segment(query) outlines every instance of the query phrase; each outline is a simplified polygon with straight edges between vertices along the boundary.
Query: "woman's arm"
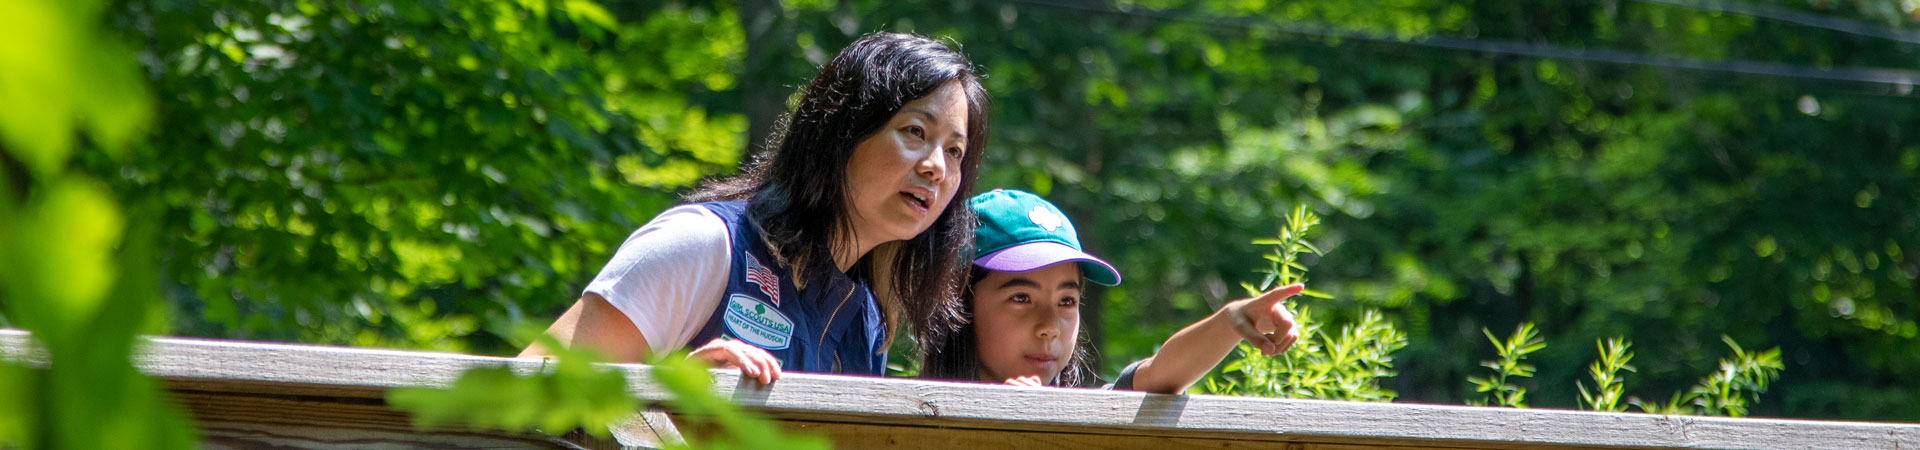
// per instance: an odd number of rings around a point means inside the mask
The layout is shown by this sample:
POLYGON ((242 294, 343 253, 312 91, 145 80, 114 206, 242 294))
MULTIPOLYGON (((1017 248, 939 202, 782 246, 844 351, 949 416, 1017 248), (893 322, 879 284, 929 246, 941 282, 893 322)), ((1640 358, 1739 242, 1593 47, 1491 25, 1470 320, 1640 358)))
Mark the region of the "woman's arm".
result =
MULTIPOLYGON (((571 348, 578 345, 620 363, 643 362, 650 353, 650 348, 645 336, 612 305, 596 294, 587 293, 549 327, 547 334, 554 336, 561 345, 571 348)), ((780 378, 780 364, 765 350, 738 341, 716 339, 689 353, 690 357, 702 360, 715 367, 731 367, 740 369, 749 377, 759 380, 764 385, 780 378)), ((552 355, 536 341, 517 355, 522 358, 534 358, 552 355)))
POLYGON ((1182 393, 1214 367, 1244 338, 1268 355, 1277 355, 1290 347, 1299 338, 1292 314, 1284 307, 1283 300, 1304 290, 1304 285, 1294 284, 1269 291, 1258 297, 1240 300, 1230 303, 1212 315, 1181 330, 1170 337, 1156 354, 1141 362, 1134 372, 1133 388, 1140 391, 1169 394, 1182 393))
MULTIPOLYGON (((547 333, 557 339, 560 345, 570 348, 580 345, 597 353, 613 362, 640 362, 650 354, 650 347, 644 334, 616 308, 599 295, 589 292, 584 295, 548 328, 547 333)), ((524 358, 547 356, 552 354, 536 342, 525 349, 518 356, 524 358)))
MULTIPOLYGON (((652 353, 670 351, 705 344, 689 341, 719 306, 726 286, 731 264, 729 234, 725 223, 707 208, 697 205, 684 205, 667 210, 632 233, 584 289, 579 299, 546 330, 565 348, 584 346, 615 362, 639 362, 652 353)), ((527 357, 551 354, 546 350, 532 345, 520 354, 527 357)))

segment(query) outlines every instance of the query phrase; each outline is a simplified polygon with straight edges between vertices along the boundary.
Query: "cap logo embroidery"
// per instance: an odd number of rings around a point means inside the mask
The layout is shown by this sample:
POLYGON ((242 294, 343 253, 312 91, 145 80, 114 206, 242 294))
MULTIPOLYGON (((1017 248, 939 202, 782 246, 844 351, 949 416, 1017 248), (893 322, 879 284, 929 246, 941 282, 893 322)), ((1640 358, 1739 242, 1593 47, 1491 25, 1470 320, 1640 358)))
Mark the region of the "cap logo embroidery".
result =
POLYGON ((1062 221, 1061 217, 1043 206, 1036 205, 1029 213, 1028 217, 1032 223, 1040 226, 1050 232, 1054 231, 1062 225, 1062 221))

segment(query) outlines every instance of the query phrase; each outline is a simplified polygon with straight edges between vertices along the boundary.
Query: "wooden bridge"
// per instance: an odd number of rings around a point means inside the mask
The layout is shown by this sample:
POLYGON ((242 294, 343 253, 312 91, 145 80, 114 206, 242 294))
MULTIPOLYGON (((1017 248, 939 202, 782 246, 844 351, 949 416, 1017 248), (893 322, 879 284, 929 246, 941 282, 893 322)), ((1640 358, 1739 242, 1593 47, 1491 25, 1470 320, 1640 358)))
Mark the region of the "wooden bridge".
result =
MULTIPOLYGON (((789 373, 768 387, 715 371, 715 389, 721 396, 778 420, 794 430, 826 435, 841 449, 975 449, 982 448, 1073 449, 1273 448, 1336 450, 1363 448, 1430 449, 1477 448, 1736 448, 1920 449, 1920 425, 1908 424, 1674 416, 1553 410, 1271 399, 1201 395, 1176 396, 1080 389, 1035 388, 789 373)), ((532 371, 539 361, 440 353, 234 341, 158 338, 149 340, 135 365, 163 382, 194 415, 209 448, 648 448, 676 437, 667 414, 647 414, 614 429, 615 440, 456 429, 418 429, 383 401, 388 388, 447 385, 469 367, 508 365, 532 371)), ((636 396, 654 401, 667 397, 642 365, 619 365, 636 396)), ((45 358, 30 354, 25 333, 0 331, 0 356, 42 365, 45 358)))

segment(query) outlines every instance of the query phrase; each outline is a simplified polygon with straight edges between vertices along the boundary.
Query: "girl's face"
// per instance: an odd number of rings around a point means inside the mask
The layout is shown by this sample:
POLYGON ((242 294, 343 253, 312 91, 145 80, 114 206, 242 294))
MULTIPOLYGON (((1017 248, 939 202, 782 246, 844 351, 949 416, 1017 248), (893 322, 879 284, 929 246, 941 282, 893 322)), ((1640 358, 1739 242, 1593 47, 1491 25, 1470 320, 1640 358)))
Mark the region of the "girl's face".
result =
POLYGON ((848 193, 851 210, 851 224, 860 249, 868 249, 886 242, 910 239, 930 227, 953 199, 962 178, 961 162, 967 147, 968 105, 963 88, 957 83, 946 83, 925 97, 907 103, 877 131, 857 144, 848 165, 848 193))
POLYGON ((1074 352, 1080 319, 1081 274, 1078 263, 1064 262, 1027 272, 990 272, 972 287, 973 316, 981 370, 981 381, 1002 382, 1019 377, 1036 376, 1044 383, 1050 383, 1063 369, 1074 352))

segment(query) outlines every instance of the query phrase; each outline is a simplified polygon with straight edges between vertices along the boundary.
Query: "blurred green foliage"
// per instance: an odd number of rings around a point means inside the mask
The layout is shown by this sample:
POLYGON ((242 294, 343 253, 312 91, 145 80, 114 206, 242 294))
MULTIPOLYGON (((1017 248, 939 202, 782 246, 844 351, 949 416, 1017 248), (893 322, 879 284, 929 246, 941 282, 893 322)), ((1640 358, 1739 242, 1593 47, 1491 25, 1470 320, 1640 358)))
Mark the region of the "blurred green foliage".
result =
POLYGON ((705 364, 676 353, 655 361, 651 371, 654 377, 674 397, 665 403, 674 411, 683 415, 685 419, 679 422, 692 428, 710 432, 688 437, 687 447, 714 450, 781 448, 799 450, 826 450, 832 447, 830 442, 823 436, 785 432, 778 424, 746 410, 727 399, 713 394, 711 374, 705 364))
MULTIPOLYGON (((763 138, 790 95, 832 53, 864 32, 894 30, 951 36, 986 72, 995 121, 980 187, 1019 187, 1047 196, 1077 220, 1089 250, 1128 270, 1128 284, 1092 294, 1083 314, 1108 373, 1148 353, 1172 331, 1224 303, 1264 260, 1240 245, 1301 204, 1323 217, 1325 261, 1303 256, 1317 270, 1316 290, 1342 295, 1315 305, 1316 321, 1349 324, 1374 309, 1408 337, 1384 386, 1405 400, 1456 403, 1469 398, 1481 331, 1537 322, 1547 342, 1581 342, 1616 337, 1637 342, 1630 395, 1691 390, 1700 372, 1714 370, 1715 337, 1779 345, 1783 376, 1752 415, 1920 421, 1920 403, 1906 381, 1920 363, 1920 225, 1920 155, 1911 124, 1920 122, 1911 84, 1828 80, 1861 67, 1913 75, 1917 45, 1895 38, 1915 27, 1914 8, 1893 0, 1751 0, 1753 5, 1846 23, 1822 28, 1699 4, 1636 1, 1508 2, 949 1, 676 2, 643 0, 498 2, 355 0, 117 0, 100 9, 129 42, 155 98, 153 133, 131 141, 126 156, 81 151, 73 168, 105 183, 139 224, 152 224, 169 321, 180 334, 505 353, 515 324, 553 319, 627 235, 701 177, 725 173, 763 138)), ((1529 355, 1540 372, 1520 384, 1540 406, 1574 407, 1589 354, 1570 344, 1529 355)), ((29 156, 22 168, 63 159, 29 156)))
POLYGON ((731 86, 739 54, 738 24, 701 8, 670 8, 624 22, 596 3, 584 1, 119 1, 114 23, 145 41, 142 59, 160 97, 160 122, 154 136, 138 146, 179 152, 141 152, 133 161, 95 161, 93 167, 136 201, 159 205, 152 219, 168 236, 160 269, 169 284, 173 318, 180 332, 196 335, 475 351, 504 351, 514 323, 549 320, 634 228, 674 202, 674 190, 732 168, 742 153, 742 115, 706 112, 689 99, 731 86))
MULTIPOLYGON (((446 388, 406 388, 391 390, 386 398, 396 408, 411 413, 417 426, 455 425, 514 431, 542 431, 556 436, 578 427, 603 439, 611 436, 609 427, 638 414, 641 402, 627 391, 627 380, 622 372, 595 363, 600 359, 591 353, 564 349, 552 337, 541 335, 545 348, 558 350, 535 373, 521 374, 506 366, 470 368, 446 388)), ((788 434, 778 424, 753 413, 714 393, 712 377, 705 364, 678 351, 653 358, 647 373, 671 396, 662 405, 679 415, 676 426, 702 432, 684 436, 687 442, 667 442, 668 449, 830 449, 830 443, 821 436, 788 434)))
POLYGON ((541 335, 541 343, 558 354, 543 359, 540 368, 533 373, 522 375, 506 365, 468 369, 446 388, 413 387, 392 389, 387 394, 387 401, 396 409, 409 412, 416 426, 427 427, 457 425, 512 431, 545 431, 556 436, 574 428, 583 428, 594 436, 609 437, 609 426, 639 412, 640 402, 627 392, 627 379, 621 372, 594 364, 601 359, 584 350, 565 349, 553 337, 541 335))
POLYGON ((123 207, 113 192, 91 177, 69 170, 74 156, 126 161, 144 152, 128 152, 128 142, 139 138, 151 119, 152 102, 128 50, 101 27, 102 2, 29 0, 0 3, 0 178, 0 315, 0 324, 32 332, 24 360, 0 361, 0 448, 53 449, 190 449, 195 436, 178 407, 163 395, 157 383, 140 374, 130 363, 136 333, 161 330, 151 313, 159 304, 154 271, 155 228, 139 220, 147 210, 123 207))

